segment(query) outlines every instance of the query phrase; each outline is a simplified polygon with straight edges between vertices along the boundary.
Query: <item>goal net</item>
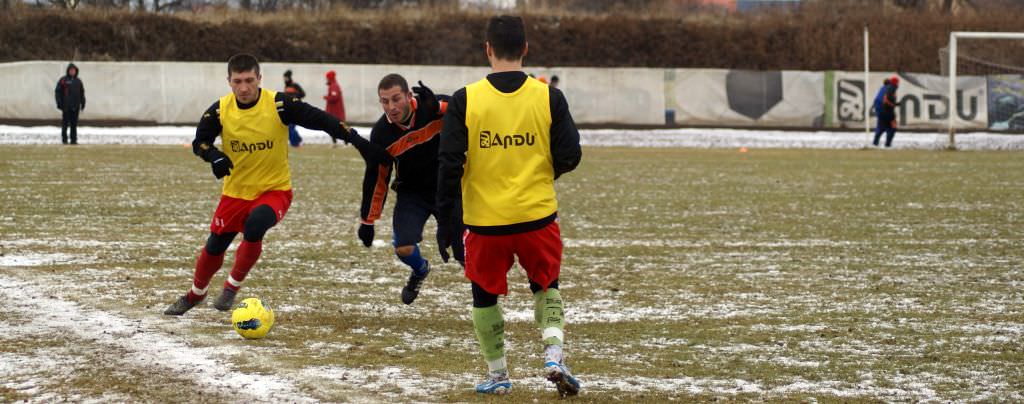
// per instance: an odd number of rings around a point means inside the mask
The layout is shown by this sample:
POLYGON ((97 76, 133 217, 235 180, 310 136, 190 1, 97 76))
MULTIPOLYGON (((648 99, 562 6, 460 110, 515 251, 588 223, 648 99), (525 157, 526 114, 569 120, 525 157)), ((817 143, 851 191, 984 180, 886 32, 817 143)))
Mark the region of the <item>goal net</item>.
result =
POLYGON ((943 75, 949 78, 948 98, 949 102, 948 126, 949 140, 948 147, 955 148, 955 135, 958 130, 963 131, 967 126, 961 117, 964 108, 962 94, 963 88, 959 88, 963 81, 957 79, 971 76, 984 78, 986 94, 987 126, 984 130, 1024 132, 1024 33, 992 32, 951 32, 948 47, 940 49, 939 56, 943 75))

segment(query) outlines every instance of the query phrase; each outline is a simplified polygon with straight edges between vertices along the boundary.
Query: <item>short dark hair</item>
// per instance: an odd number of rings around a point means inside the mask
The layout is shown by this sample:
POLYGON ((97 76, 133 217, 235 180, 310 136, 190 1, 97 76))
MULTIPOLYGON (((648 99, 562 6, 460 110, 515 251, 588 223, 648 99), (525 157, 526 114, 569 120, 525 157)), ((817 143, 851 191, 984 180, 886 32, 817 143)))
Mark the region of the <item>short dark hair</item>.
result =
POLYGON ((388 74, 381 79, 378 85, 378 91, 391 88, 396 86, 400 87, 402 92, 409 92, 409 87, 407 82, 405 78, 397 73, 392 73, 388 74))
POLYGON ((523 55, 527 43, 526 38, 524 24, 522 18, 518 16, 500 15, 491 18, 488 25, 486 35, 486 40, 494 51, 495 56, 499 59, 512 61, 519 60, 523 55))
POLYGON ((260 73, 260 68, 256 57, 249 54, 237 54, 228 59, 228 73, 230 77, 232 72, 239 73, 246 72, 254 69, 258 76, 260 73))

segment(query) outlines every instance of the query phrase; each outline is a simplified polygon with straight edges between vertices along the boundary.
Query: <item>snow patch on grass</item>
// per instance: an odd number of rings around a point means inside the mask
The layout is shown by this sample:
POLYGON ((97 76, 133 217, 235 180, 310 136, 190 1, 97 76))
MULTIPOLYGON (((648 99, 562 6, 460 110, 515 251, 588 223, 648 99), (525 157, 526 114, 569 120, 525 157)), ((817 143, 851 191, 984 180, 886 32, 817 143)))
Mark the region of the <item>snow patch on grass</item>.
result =
MULTIPOLYGON (((107 312, 81 307, 77 304, 59 299, 42 287, 7 277, 0 277, 0 295, 6 303, 5 309, 30 321, 20 326, 20 332, 42 335, 63 335, 85 341, 77 348, 104 350, 110 348, 123 351, 123 355, 115 359, 140 368, 152 368, 153 373, 164 371, 183 376, 193 375, 196 384, 221 394, 247 395, 256 400, 276 400, 306 402, 315 401, 298 392, 291 381, 274 375, 252 374, 234 370, 229 362, 216 356, 231 351, 223 347, 211 348, 194 348, 181 339, 159 331, 160 325, 172 320, 146 318, 139 320, 129 319, 107 312), (203 369, 200 374, 195 369, 203 369)), ((49 356, 32 360, 41 362, 54 361, 49 356)), ((10 379, 13 374, 1 372, 0 379, 10 379)), ((26 383, 33 384, 35 379, 30 374, 26 383)), ((42 374, 45 381, 53 376, 42 374)))

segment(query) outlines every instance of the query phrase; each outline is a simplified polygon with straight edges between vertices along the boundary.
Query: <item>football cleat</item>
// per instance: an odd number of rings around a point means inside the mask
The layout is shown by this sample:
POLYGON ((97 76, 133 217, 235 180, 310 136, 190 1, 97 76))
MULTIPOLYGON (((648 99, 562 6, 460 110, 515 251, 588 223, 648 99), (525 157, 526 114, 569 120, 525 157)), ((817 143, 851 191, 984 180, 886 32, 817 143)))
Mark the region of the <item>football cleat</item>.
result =
POLYGON ((547 380, 555 384, 560 397, 574 396, 578 394, 580 389, 580 384, 571 374, 568 367, 563 364, 555 362, 546 362, 544 366, 547 380))
POLYGON ((412 304, 418 296, 419 290, 423 282, 429 274, 430 269, 429 262, 425 261, 426 270, 422 276, 418 276, 414 273, 410 275, 406 286, 402 289, 401 296, 402 302, 407 305, 412 304))
POLYGON ((484 394, 493 394, 500 395, 509 394, 511 389, 512 385, 507 372, 497 372, 499 373, 491 372, 487 380, 476 385, 476 392, 484 394))
POLYGON ((201 302, 202 302, 203 298, 195 302, 190 302, 186 294, 179 298, 167 308, 164 312, 165 315, 182 315, 201 302))
POLYGON ((230 310, 233 304, 237 291, 228 288, 224 288, 222 293, 217 299, 214 304, 215 308, 220 311, 226 311, 230 310))

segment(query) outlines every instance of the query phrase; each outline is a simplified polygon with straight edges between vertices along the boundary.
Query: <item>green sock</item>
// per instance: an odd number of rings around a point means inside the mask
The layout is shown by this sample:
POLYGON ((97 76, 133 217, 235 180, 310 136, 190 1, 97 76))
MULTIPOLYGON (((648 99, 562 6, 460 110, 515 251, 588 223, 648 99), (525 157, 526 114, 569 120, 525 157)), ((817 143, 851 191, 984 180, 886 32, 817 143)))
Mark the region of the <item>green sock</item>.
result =
POLYGON ((481 351, 485 359, 488 363, 489 371, 493 372, 506 370, 504 343, 504 322, 500 305, 496 305, 484 308, 478 308, 474 307, 472 310, 474 327, 481 351))
POLYGON ((534 294, 535 304, 535 320, 545 345, 562 345, 564 337, 563 332, 564 323, 563 306, 562 298, 558 289, 550 288, 546 291, 539 291, 534 294))

